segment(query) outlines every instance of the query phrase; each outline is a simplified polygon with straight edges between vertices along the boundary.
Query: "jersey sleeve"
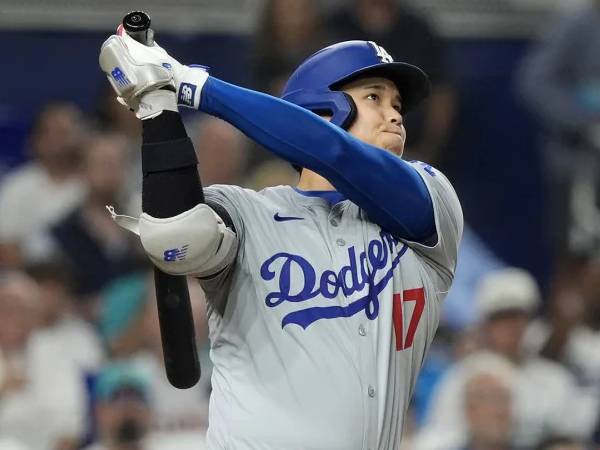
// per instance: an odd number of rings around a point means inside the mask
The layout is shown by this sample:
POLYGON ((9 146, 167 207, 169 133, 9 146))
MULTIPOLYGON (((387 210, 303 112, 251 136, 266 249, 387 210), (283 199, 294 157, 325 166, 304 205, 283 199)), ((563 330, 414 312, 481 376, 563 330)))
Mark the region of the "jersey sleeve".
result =
POLYGON ((430 194, 433 204, 435 220, 435 234, 428 242, 416 242, 408 240, 402 240, 418 254, 425 258, 448 283, 452 281, 456 266, 458 249, 463 230, 463 214, 459 200, 450 182, 440 171, 423 162, 415 161, 411 162, 424 181, 430 194))
POLYGON ((234 227, 238 241, 238 249, 237 253, 231 256, 231 260, 222 271, 210 277, 199 279, 200 284, 211 306, 215 308, 221 315, 224 311, 231 281, 235 271, 235 267, 240 264, 244 257, 245 226, 241 216, 243 198, 245 194, 245 189, 236 186, 222 185, 213 185, 204 189, 205 202, 216 210, 220 208, 225 210, 229 216, 234 227))

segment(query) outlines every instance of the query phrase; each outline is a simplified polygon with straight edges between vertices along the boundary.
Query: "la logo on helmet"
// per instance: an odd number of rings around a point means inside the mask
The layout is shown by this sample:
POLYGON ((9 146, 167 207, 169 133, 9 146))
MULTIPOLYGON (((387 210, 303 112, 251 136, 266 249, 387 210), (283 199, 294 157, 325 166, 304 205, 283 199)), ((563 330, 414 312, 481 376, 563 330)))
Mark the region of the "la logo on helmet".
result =
POLYGON ((368 41, 370 45, 372 45, 376 51, 377 57, 384 63, 390 63, 394 61, 392 57, 385 49, 374 42, 372 41, 368 41))

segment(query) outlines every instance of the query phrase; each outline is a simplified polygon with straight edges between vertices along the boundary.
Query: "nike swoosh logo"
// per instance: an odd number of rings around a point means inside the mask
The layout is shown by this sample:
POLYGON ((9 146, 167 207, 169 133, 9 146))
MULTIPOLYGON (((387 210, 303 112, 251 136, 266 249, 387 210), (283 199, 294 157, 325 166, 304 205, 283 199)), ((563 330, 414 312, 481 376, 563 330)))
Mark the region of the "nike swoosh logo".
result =
POLYGON ((290 221, 295 220, 303 220, 305 219, 301 217, 285 216, 280 216, 279 212, 278 214, 277 212, 273 217, 275 221, 280 222, 290 221))

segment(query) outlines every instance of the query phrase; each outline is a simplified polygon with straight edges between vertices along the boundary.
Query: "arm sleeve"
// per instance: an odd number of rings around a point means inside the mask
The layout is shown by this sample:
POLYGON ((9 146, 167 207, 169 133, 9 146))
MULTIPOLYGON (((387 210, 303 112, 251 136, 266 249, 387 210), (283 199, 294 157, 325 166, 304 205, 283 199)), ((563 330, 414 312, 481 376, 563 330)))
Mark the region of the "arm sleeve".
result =
MULTIPOLYGON (((159 117, 142 122, 144 127, 142 153, 143 182, 142 199, 142 208, 145 213, 157 218, 166 218, 178 215, 193 208, 200 203, 207 203, 223 220, 227 226, 235 230, 227 210, 216 204, 206 201, 197 169, 197 159, 194 147, 186 132, 179 114, 165 110, 159 117)), ((226 258, 226 269, 230 266, 236 256, 235 252, 230 252, 226 258)))
POLYGON ((204 199, 201 182, 196 168, 197 160, 193 145, 187 135, 179 114, 167 111, 157 117, 143 122, 142 167, 143 171, 142 210, 154 217, 163 218, 175 216, 194 207, 200 203, 204 203, 204 199))
POLYGON ((317 172, 333 184, 336 189, 368 213, 371 220, 398 237, 419 241, 429 238, 436 233, 431 197, 423 180, 411 165, 391 153, 359 141, 348 133, 305 109, 271 96, 226 83, 210 76, 203 90, 200 109, 210 114, 227 121, 273 153, 290 162, 317 172))

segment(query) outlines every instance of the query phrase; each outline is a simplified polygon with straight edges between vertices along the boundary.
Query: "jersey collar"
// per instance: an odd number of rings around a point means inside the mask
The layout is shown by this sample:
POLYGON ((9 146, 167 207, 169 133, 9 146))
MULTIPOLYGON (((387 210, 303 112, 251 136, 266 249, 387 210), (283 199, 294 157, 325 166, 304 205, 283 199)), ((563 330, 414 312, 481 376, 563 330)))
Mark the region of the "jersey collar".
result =
POLYGON ((321 191, 317 190, 313 191, 308 191, 302 190, 296 187, 293 187, 294 191, 303 196, 308 197, 319 198, 324 200, 332 206, 343 201, 347 199, 342 193, 335 191, 321 191))

